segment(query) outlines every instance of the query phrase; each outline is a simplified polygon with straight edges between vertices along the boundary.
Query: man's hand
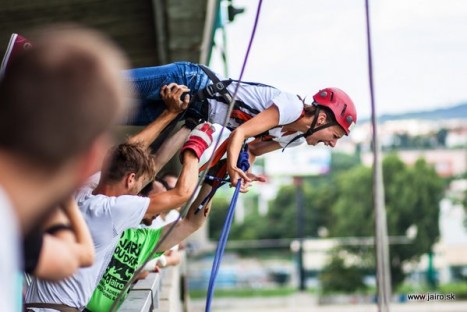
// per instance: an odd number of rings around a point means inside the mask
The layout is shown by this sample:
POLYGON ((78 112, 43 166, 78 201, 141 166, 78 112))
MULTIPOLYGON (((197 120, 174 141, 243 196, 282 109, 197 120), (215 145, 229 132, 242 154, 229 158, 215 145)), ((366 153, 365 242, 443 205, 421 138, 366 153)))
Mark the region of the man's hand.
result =
POLYGON ((180 153, 182 161, 183 157, 183 153, 187 150, 191 150, 196 156, 199 160, 203 153, 211 144, 213 140, 212 135, 215 129, 210 123, 204 123, 199 125, 193 130, 185 143, 182 148, 180 153))
POLYGON ((183 94, 190 91, 190 89, 183 85, 179 85, 175 83, 171 83, 168 85, 166 85, 161 88, 161 98, 163 99, 168 111, 174 113, 178 114, 184 111, 188 106, 190 99, 190 95, 186 93, 184 97, 183 94), (183 95, 183 100, 182 98, 183 95))

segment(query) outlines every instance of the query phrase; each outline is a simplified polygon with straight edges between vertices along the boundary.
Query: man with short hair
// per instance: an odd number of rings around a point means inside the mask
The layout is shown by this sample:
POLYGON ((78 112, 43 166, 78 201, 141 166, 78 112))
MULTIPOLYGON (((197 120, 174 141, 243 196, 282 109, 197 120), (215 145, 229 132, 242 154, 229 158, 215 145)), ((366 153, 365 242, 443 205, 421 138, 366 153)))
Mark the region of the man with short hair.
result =
POLYGON ((1 230, 0 245, 2 252, 0 259, 0 311, 21 311, 21 236, 27 234, 43 220, 97 168, 107 147, 106 140, 110 126, 117 122, 126 110, 129 88, 121 76, 121 70, 128 67, 122 52, 103 35, 92 30, 75 27, 56 27, 39 31, 31 39, 36 43, 33 47, 15 55, 14 59, 8 60, 8 69, 0 81, 0 225, 1 230))
MULTIPOLYGON (((84 187, 80 189, 76 196, 77 202, 91 231, 96 250, 96 262, 89 268, 81 269, 71 277, 60 283, 52 283, 34 279, 26 294, 27 307, 35 311, 41 311, 45 308, 62 310, 69 309, 81 310, 88 302, 98 282, 109 262, 121 235, 126 229, 138 227, 143 218, 152 218, 161 212, 182 205, 189 199, 197 184, 199 158, 212 141, 213 128, 207 123, 195 128, 183 146, 180 153, 183 166, 179 179, 174 189, 164 193, 163 197, 159 194, 154 194, 149 197, 142 197, 137 195, 146 184, 153 179, 157 170, 149 152, 149 146, 169 123, 188 105, 189 97, 180 100, 183 93, 188 90, 185 86, 167 85, 161 93, 167 108, 159 117, 139 133, 111 150, 106 157, 101 175, 95 174, 84 187)), ((158 166, 165 161, 156 158, 158 166)), ((169 148, 175 148, 172 144, 169 148)))

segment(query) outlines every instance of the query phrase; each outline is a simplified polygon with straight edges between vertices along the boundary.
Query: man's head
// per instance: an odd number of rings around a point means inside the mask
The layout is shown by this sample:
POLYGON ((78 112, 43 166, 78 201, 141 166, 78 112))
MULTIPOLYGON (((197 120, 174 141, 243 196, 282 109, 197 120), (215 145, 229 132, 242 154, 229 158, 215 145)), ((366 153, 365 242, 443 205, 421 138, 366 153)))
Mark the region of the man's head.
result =
POLYGON ((305 105, 305 116, 312 120, 308 128, 307 132, 303 135, 306 139, 308 145, 315 145, 319 143, 323 143, 328 146, 334 147, 339 139, 349 134, 351 129, 355 124, 357 120, 357 112, 352 100, 345 92, 337 88, 326 88, 321 90, 313 96, 313 101, 312 105, 305 105))
POLYGON ((32 48, 26 50, 10 62, 8 71, 0 83, 0 149, 8 151, 26 162, 49 171, 56 170, 69 160, 87 152, 97 138, 103 135, 121 116, 127 105, 129 89, 119 73, 126 65, 123 55, 110 41, 100 34, 91 30, 73 27, 47 28, 29 37, 33 43, 32 48))
POLYGON ((130 195, 135 195, 139 193, 148 182, 155 178, 155 165, 152 157, 146 149, 138 144, 126 142, 118 145, 111 148, 106 157, 101 175, 101 183, 111 185, 121 185, 121 195, 127 194, 130 195))
POLYGON ((108 147, 105 143, 108 130, 125 113, 130 89, 121 75, 121 70, 128 67, 126 61, 120 50, 103 35, 92 30, 69 26, 65 27, 56 26, 40 30, 28 37, 32 43, 32 47, 17 55, 9 61, 8 70, 0 81, 0 161, 4 177, 0 183, 9 194, 25 231, 51 207, 75 190, 92 173, 100 166, 104 154, 108 147), (15 194, 15 185, 28 186, 20 180, 22 176, 27 176, 29 185, 28 193, 29 202, 15 194))

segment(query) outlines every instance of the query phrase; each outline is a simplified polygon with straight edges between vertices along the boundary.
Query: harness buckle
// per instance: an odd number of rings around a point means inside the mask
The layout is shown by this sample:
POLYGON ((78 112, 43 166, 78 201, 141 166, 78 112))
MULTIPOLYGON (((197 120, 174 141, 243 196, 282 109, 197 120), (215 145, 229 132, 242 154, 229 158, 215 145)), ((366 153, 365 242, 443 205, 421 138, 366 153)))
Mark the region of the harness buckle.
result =
POLYGON ((227 103, 225 104, 227 104, 231 103, 232 99, 232 97, 229 93, 226 88, 226 86, 223 82, 219 81, 217 82, 209 85, 205 87, 204 91, 206 97, 211 99, 215 98, 215 94, 220 94, 224 99, 227 103))

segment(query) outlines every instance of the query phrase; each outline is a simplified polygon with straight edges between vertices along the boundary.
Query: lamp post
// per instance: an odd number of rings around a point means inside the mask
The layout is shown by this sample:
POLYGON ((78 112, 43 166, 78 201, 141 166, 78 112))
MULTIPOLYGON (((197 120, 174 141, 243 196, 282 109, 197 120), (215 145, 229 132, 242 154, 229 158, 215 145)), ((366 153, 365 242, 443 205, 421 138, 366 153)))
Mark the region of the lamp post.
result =
POLYGON ((303 261, 303 251, 304 229, 304 222, 305 216, 304 205, 303 182, 303 178, 295 176, 293 179, 296 190, 296 223, 298 246, 297 256, 298 264, 299 282, 298 287, 300 291, 304 291, 306 289, 305 282, 305 271, 303 261))

